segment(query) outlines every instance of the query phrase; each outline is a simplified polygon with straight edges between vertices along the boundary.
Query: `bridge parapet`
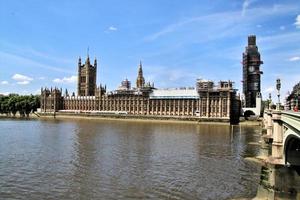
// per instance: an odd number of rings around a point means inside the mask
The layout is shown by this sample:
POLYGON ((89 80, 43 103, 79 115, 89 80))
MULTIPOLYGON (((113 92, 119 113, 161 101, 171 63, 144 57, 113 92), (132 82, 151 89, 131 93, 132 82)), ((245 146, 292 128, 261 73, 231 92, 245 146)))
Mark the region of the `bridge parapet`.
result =
POLYGON ((272 136, 273 128, 272 114, 272 110, 268 110, 267 113, 267 134, 268 136, 272 136))
POLYGON ((281 118, 282 113, 278 110, 276 110, 272 112, 273 128, 273 134, 272 151, 272 157, 278 159, 283 159, 283 128, 281 118))
POLYGON ((266 132, 267 134, 263 136, 264 141, 269 144, 272 143, 273 137, 273 125, 272 114, 272 110, 269 110, 269 109, 264 112, 264 126, 266 130, 266 132))
POLYGON ((264 126, 267 130, 267 134, 263 136, 264 140, 269 142, 270 146, 263 143, 262 148, 268 151, 271 146, 272 153, 268 152, 261 157, 264 158, 264 163, 262 169, 261 181, 257 195, 257 197, 266 197, 266 199, 300 199, 300 123, 300 112, 289 112, 277 110, 266 110, 264 114, 264 126), (267 155, 267 158, 263 157, 267 155))
POLYGON ((268 143, 272 143, 272 152, 271 156, 267 160, 267 162, 278 164, 286 164, 291 165, 300 166, 300 113, 296 112, 275 110, 267 110, 265 113, 265 117, 264 122, 266 123, 265 126, 267 130, 267 134, 263 139, 268 143))
POLYGON ((293 129, 296 132, 300 132, 300 112, 284 111, 282 113, 282 120, 286 126, 288 126, 287 128, 293 129))

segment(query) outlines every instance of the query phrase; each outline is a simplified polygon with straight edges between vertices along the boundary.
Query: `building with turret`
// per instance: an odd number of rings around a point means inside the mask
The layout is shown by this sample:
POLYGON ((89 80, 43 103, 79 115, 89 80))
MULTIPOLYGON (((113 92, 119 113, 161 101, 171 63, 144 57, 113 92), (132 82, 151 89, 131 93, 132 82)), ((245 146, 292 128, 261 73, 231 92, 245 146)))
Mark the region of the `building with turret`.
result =
POLYGON ((150 116, 154 117, 159 116, 181 118, 189 118, 216 119, 224 121, 238 121, 240 110, 239 98, 237 100, 236 92, 232 81, 220 81, 216 86, 213 81, 200 79, 196 80, 195 87, 188 87, 160 89, 154 87, 154 83, 146 82, 143 73, 143 67, 141 62, 139 63, 135 87, 132 87, 131 83, 127 78, 123 80, 118 88, 112 91, 107 91, 105 87, 96 84, 97 70, 97 61, 95 58, 93 66, 90 62, 88 55, 83 65, 80 57, 78 61, 78 71, 77 94, 69 94, 67 89, 63 95, 62 89, 54 88, 55 89, 41 88, 41 112, 48 113, 78 113, 109 114, 121 114, 136 116, 150 116))
POLYGON ((64 100, 62 96, 62 89, 59 89, 55 87, 54 90, 51 86, 51 89, 47 88, 41 88, 41 99, 40 97, 41 105, 41 110, 45 110, 45 111, 50 109, 54 111, 57 111, 63 107, 63 100, 64 100))
POLYGON ((256 36, 251 34, 248 38, 248 43, 243 54, 243 59, 242 63, 243 67, 243 96, 244 98, 242 104, 242 114, 247 118, 251 116, 259 117, 262 113, 262 108, 261 85, 261 74, 263 74, 259 66, 264 63, 261 59, 260 53, 256 44, 256 36))
POLYGON ((97 61, 95 58, 93 66, 90 62, 89 54, 84 64, 82 66, 81 62, 81 58, 79 58, 78 63, 78 76, 77 85, 78 83, 77 90, 77 95, 80 96, 94 96, 96 91, 96 83, 97 65, 97 61))
POLYGON ((300 82, 296 84, 295 84, 291 92, 288 93, 285 98, 285 110, 292 110, 299 111, 300 97, 299 99, 300 95, 300 82))
POLYGON ((143 76, 142 64, 140 60, 140 63, 138 71, 138 76, 136 82, 136 88, 143 88, 145 84, 145 80, 143 76))
POLYGON ((245 107, 252 108, 256 107, 256 98, 261 95, 261 76, 262 72, 260 69, 260 65, 264 63, 261 59, 256 42, 256 36, 251 34, 248 38, 248 45, 247 45, 244 53, 243 54, 243 85, 244 101, 245 107))

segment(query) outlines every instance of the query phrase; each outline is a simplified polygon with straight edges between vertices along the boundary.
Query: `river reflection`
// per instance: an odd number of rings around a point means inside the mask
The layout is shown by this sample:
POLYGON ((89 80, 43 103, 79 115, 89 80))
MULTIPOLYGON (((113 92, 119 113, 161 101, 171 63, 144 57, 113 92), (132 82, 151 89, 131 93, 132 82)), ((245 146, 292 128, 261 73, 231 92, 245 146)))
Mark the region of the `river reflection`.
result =
POLYGON ((11 120, 0 120, 0 198, 21 199, 225 199, 255 196, 259 181, 260 167, 252 163, 245 161, 244 157, 255 156, 259 151, 259 146, 247 144, 259 140, 260 127, 236 126, 208 124, 204 125, 176 123, 141 122, 82 120, 48 120, 33 121, 11 120))

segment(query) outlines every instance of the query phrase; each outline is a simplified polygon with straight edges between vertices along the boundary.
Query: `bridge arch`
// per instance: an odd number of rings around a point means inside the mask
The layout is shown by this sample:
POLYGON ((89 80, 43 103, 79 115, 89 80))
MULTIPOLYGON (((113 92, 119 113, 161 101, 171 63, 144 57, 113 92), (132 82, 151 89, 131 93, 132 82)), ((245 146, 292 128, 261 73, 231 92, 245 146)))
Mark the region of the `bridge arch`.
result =
POLYGON ((300 138, 290 130, 286 131, 292 133, 287 134, 287 136, 284 143, 284 154, 285 160, 284 158, 285 164, 287 164, 295 166, 300 166, 300 138))
POLYGON ((254 111, 250 110, 246 110, 244 113, 245 120, 246 119, 247 119, 251 116, 255 116, 256 115, 254 111))

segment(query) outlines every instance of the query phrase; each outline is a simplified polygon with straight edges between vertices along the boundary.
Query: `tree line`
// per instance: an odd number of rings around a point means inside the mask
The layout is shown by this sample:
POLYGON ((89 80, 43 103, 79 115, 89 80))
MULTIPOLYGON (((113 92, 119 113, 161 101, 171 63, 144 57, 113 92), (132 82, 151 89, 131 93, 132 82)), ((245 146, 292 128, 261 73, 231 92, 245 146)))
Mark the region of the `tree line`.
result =
POLYGON ((40 96, 38 95, 25 95, 11 94, 7 96, 0 96, 0 112, 1 114, 5 114, 9 116, 16 116, 17 113, 19 113, 21 117, 25 117, 25 116, 29 117, 29 113, 34 112, 40 107, 40 96))

